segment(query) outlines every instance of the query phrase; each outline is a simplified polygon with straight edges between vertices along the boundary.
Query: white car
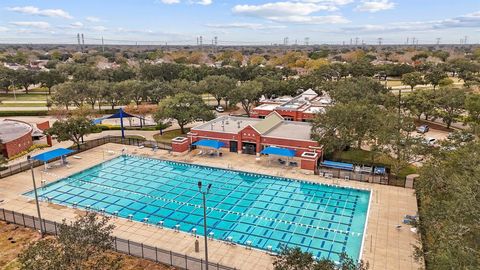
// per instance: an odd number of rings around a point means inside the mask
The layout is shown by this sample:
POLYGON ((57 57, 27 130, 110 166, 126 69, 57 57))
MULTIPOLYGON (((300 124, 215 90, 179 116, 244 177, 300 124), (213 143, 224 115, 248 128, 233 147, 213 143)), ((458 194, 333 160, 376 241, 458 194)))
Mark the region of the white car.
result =
POLYGON ((424 141, 426 145, 433 146, 434 146, 437 140, 434 138, 429 137, 425 138, 425 141, 424 141))
POLYGON ((214 109, 218 112, 224 112, 225 111, 223 107, 221 106, 219 106, 214 109))

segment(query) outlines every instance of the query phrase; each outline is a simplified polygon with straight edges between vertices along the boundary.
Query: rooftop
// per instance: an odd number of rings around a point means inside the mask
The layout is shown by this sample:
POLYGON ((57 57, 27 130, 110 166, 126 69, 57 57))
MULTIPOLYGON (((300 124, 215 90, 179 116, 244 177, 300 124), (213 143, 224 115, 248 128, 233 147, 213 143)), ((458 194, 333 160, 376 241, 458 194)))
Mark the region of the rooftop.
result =
POLYGON ((32 126, 24 122, 12 120, 4 119, 6 120, 0 121, 0 140, 4 143, 14 140, 24 135, 33 130, 32 126))
POLYGON ((228 116, 222 116, 200 125, 191 129, 193 132, 197 130, 206 131, 212 131, 236 134, 248 126, 251 126, 260 133, 265 136, 279 138, 303 140, 310 140, 311 124, 306 122, 285 121, 281 116, 274 112, 270 114, 264 119, 228 116))

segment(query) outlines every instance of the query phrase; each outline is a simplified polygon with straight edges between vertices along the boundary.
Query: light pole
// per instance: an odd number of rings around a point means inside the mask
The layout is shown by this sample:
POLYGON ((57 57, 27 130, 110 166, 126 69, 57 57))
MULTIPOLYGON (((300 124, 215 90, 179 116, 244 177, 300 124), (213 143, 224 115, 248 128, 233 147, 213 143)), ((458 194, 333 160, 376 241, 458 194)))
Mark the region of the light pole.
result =
POLYGON ((199 190, 202 194, 203 204, 204 226, 204 236, 205 252, 205 256, 206 268, 204 269, 208 270, 208 252, 207 233, 207 225, 206 206, 206 196, 209 192, 212 185, 213 184, 208 184, 206 191, 202 191, 202 182, 200 181, 199 180, 198 185, 199 190))
POLYGON ((40 230, 42 239, 44 236, 44 231, 42 223, 42 219, 41 216, 39 203, 37 189, 36 185, 34 172, 33 161, 30 155, 26 157, 27 158, 30 164, 32 179, 34 190, 35 199, 38 217, 40 225, 40 230))

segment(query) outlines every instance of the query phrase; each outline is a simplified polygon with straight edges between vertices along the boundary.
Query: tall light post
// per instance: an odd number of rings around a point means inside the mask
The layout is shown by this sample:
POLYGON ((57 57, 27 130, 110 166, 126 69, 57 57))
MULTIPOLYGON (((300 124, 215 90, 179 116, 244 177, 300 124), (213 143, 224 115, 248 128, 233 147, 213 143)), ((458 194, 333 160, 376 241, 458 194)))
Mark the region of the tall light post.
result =
POLYGON ((206 268, 204 269, 208 270, 208 252, 207 233, 207 225, 206 206, 206 196, 209 192, 212 185, 213 184, 208 184, 206 191, 202 190, 202 183, 200 180, 198 183, 198 187, 201 194, 202 194, 203 204, 204 227, 204 236, 205 252, 205 256, 206 268))
POLYGON ((35 199, 37 211, 38 219, 39 219, 41 236, 43 238, 45 233, 44 231, 41 215, 38 197, 37 189, 35 179, 34 169, 33 165, 33 161, 30 155, 26 157, 27 158, 30 164, 32 179, 34 190, 35 199))

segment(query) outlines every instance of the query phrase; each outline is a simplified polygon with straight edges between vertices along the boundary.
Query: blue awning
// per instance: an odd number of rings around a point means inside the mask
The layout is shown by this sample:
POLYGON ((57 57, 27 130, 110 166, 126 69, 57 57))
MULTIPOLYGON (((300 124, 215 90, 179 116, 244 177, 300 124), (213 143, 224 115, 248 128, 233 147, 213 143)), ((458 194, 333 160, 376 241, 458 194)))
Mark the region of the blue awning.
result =
POLYGON ((220 141, 214 140, 203 139, 198 141, 194 143, 193 144, 193 145, 198 146, 208 147, 218 149, 226 145, 225 144, 225 143, 220 141))
POLYGON ((326 160, 322 162, 321 161, 321 166, 338 169, 353 171, 354 169, 354 168, 353 164, 348 163, 331 161, 326 160))
POLYGON ((75 151, 68 149, 62 148, 58 148, 38 155, 32 157, 32 159, 37 160, 44 162, 47 162, 56 158, 75 152, 75 151))
POLYGON ((102 121, 106 119, 110 119, 127 118, 134 118, 145 119, 141 117, 136 115, 130 114, 126 112, 121 108, 114 114, 109 116, 105 116, 101 118, 93 119, 92 122, 94 124, 101 124, 102 121))
POLYGON ((277 147, 269 146, 262 150, 261 153, 262 154, 276 155, 290 157, 294 157, 296 153, 296 151, 290 149, 277 147))

